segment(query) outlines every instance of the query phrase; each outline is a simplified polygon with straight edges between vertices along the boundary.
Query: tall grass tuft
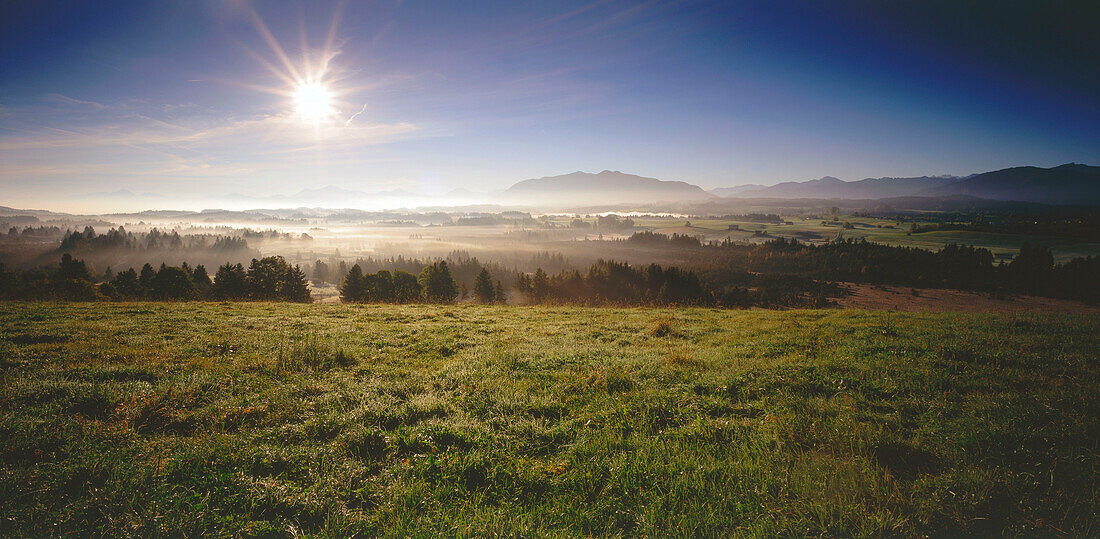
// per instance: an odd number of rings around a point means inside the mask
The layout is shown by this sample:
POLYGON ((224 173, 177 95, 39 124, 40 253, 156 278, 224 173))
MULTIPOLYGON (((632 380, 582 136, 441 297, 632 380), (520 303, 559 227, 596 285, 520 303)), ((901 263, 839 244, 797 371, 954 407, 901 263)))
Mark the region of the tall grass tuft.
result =
POLYGON ((297 372, 305 370, 323 371, 354 366, 358 361, 353 354, 345 349, 343 345, 327 340, 323 340, 313 333, 286 337, 279 340, 276 347, 276 369, 281 372, 297 372))

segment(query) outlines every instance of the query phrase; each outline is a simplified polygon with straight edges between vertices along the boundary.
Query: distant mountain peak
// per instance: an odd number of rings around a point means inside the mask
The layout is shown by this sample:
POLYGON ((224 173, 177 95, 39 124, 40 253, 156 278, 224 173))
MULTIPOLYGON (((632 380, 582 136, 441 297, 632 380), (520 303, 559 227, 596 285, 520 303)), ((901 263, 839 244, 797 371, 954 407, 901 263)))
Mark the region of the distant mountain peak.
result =
POLYGON ((848 182, 829 175, 818 179, 799 182, 784 182, 772 186, 749 190, 741 189, 725 189, 713 190, 718 194, 747 198, 826 199, 876 199, 909 196, 928 188, 941 186, 959 180, 953 176, 939 177, 893 178, 871 178, 848 182))
POLYGON ((1100 167, 1071 163, 1048 168, 1030 166, 1014 167, 973 175, 959 181, 920 192, 923 196, 940 196, 967 195, 991 200, 1033 202, 1048 204, 1089 205, 1100 205, 1100 167))
POLYGON ((561 175, 524 180, 516 183, 502 193, 501 197, 509 202, 537 205, 593 206, 603 204, 631 204, 688 200, 702 200, 714 197, 696 185, 680 181, 667 181, 610 170, 604 170, 598 173, 578 171, 561 175))

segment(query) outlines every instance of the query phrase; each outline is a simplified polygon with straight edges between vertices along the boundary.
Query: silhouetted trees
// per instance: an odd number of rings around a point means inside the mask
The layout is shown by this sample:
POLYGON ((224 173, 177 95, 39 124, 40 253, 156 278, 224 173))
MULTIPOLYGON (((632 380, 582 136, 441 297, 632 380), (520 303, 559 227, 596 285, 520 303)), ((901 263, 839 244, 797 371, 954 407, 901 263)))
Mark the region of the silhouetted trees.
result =
POLYGON ((281 299, 292 302, 308 303, 312 301, 309 289, 305 275, 301 268, 297 265, 293 266, 288 265, 281 286, 280 291, 281 299))
POLYGON ((252 260, 244 279, 244 285, 248 298, 254 300, 281 300, 299 302, 306 302, 310 301, 305 275, 298 266, 290 266, 282 256, 271 256, 252 260))
POLYGON ((246 276, 246 272, 242 264, 238 263, 236 264, 226 263, 217 270, 211 291, 211 295, 213 299, 225 300, 235 300, 244 299, 247 295, 247 290, 245 282, 246 276))
POLYGON ((67 253, 62 256, 58 268, 55 283, 55 294, 59 299, 80 300, 90 300, 96 298, 96 291, 91 285, 91 273, 83 260, 77 260, 67 253))
POLYGON ((424 300, 431 303, 453 303, 458 293, 456 285, 446 261, 439 261, 424 268, 417 279, 421 286, 424 300))
POLYGON ((149 297, 153 299, 166 300, 178 300, 191 299, 195 294, 195 288, 191 276, 184 268, 162 265, 152 280, 152 289, 149 297))
POLYGON ((695 274, 672 267, 664 268, 655 264, 638 269, 624 263, 601 260, 591 266, 585 274, 575 270, 565 271, 550 277, 539 267, 532 276, 522 275, 518 277, 516 289, 531 303, 552 303, 598 305, 706 305, 714 303, 711 294, 704 289, 695 274))
POLYGON ((208 293, 212 286, 212 282, 204 265, 198 264, 192 272, 192 280, 200 296, 204 296, 208 293))
MULTIPOLYGON (((505 269, 491 271, 471 257, 458 255, 428 264, 413 260, 393 259, 404 267, 417 270, 418 276, 398 267, 365 273, 358 262, 347 270, 340 283, 341 298, 348 302, 408 303, 413 302, 452 303, 461 295, 453 273, 458 267, 473 285, 473 299, 483 303, 517 302, 598 305, 713 305, 729 307, 766 306, 820 306, 841 290, 833 282, 842 281, 918 287, 942 287, 998 293, 1022 293, 1100 302, 1100 257, 1077 258, 1058 265, 1047 247, 1027 243, 1010 263, 996 265, 990 250, 952 244, 935 251, 845 240, 813 245, 779 238, 756 245, 664 240, 658 234, 638 233, 636 242, 678 249, 675 254, 686 266, 632 265, 602 259, 583 271, 562 268, 552 275, 539 266, 533 273, 514 273, 505 269), (510 295, 505 283, 513 283, 510 295)), ((310 291, 303 270, 278 256, 253 259, 247 270, 243 265, 227 263, 219 267, 212 282, 204 265, 144 265, 139 272, 131 268, 115 273, 98 273, 81 259, 64 252, 58 264, 17 271, 0 267, 0 298, 81 300, 116 299, 186 300, 190 299, 310 301, 310 291)))
POLYGON ((487 270, 482 269, 475 280, 474 291, 475 298, 481 303, 488 304, 494 302, 495 297, 495 293, 492 281, 491 276, 487 270))
POLYGON ((401 270, 380 270, 373 274, 364 274, 359 265, 355 264, 350 269, 340 285, 341 298, 344 302, 407 303, 418 301, 421 295, 421 285, 413 275, 401 270))
POLYGON ((205 299, 233 300, 258 299, 304 302, 311 301, 308 285, 301 268, 287 264, 280 256, 253 261, 253 272, 246 272, 241 264, 226 264, 220 267, 212 283, 203 264, 192 268, 187 262, 175 267, 163 264, 155 271, 150 263, 143 266, 140 274, 132 268, 113 274, 105 274, 97 286, 93 270, 66 252, 54 272, 43 269, 28 270, 21 272, 0 271, 0 299, 44 299, 51 298, 75 300, 111 299, 116 300, 159 300, 163 301, 205 299))
MULTIPOLYGON (((1021 246, 1019 254, 1009 263, 1006 269, 1008 278, 1012 288, 1028 294, 1041 295, 1055 285, 1049 280, 1054 267, 1053 256, 1047 247, 1034 245, 1025 241, 1021 246)), ((1099 273, 1096 278, 1100 279, 1099 273)))
POLYGON ((359 265, 355 264, 350 269, 344 277, 339 289, 343 301, 348 302, 362 302, 366 299, 364 278, 363 273, 359 265))
POLYGON ((143 296, 143 289, 138 279, 137 273, 132 267, 127 270, 117 273, 110 282, 117 296, 123 298, 137 298, 143 296))
POLYGON ((394 285, 394 301, 397 303, 411 303, 419 300, 421 293, 421 287, 417 277, 407 272, 400 270, 394 270, 392 277, 394 285))

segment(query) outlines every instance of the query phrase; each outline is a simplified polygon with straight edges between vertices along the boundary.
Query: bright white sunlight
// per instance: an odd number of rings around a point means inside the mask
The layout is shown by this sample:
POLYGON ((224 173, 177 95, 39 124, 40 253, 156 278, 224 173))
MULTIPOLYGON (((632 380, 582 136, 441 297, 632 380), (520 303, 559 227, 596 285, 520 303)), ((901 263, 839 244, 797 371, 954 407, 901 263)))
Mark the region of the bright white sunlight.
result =
POLYGON ((320 122, 333 116, 335 112, 333 105, 333 100, 330 90, 320 81, 310 80, 299 83, 294 90, 293 99, 296 113, 303 119, 315 123, 320 122))
POLYGON ((130 2, 0 2, 0 343, 0 537, 612 537, 1100 537, 1100 97, 1100 2, 704 0, 451 1, 221 0, 130 2))

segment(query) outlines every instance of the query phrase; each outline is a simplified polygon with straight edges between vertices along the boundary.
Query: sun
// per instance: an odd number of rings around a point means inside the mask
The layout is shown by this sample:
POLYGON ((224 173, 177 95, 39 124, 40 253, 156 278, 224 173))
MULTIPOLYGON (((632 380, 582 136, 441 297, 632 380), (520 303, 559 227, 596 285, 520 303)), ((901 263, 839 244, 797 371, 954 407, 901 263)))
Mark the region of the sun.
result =
POLYGON ((333 116, 335 112, 332 94, 328 87, 319 80, 306 80, 298 83, 293 92, 293 100, 297 114, 303 119, 311 122, 318 123, 333 116))

